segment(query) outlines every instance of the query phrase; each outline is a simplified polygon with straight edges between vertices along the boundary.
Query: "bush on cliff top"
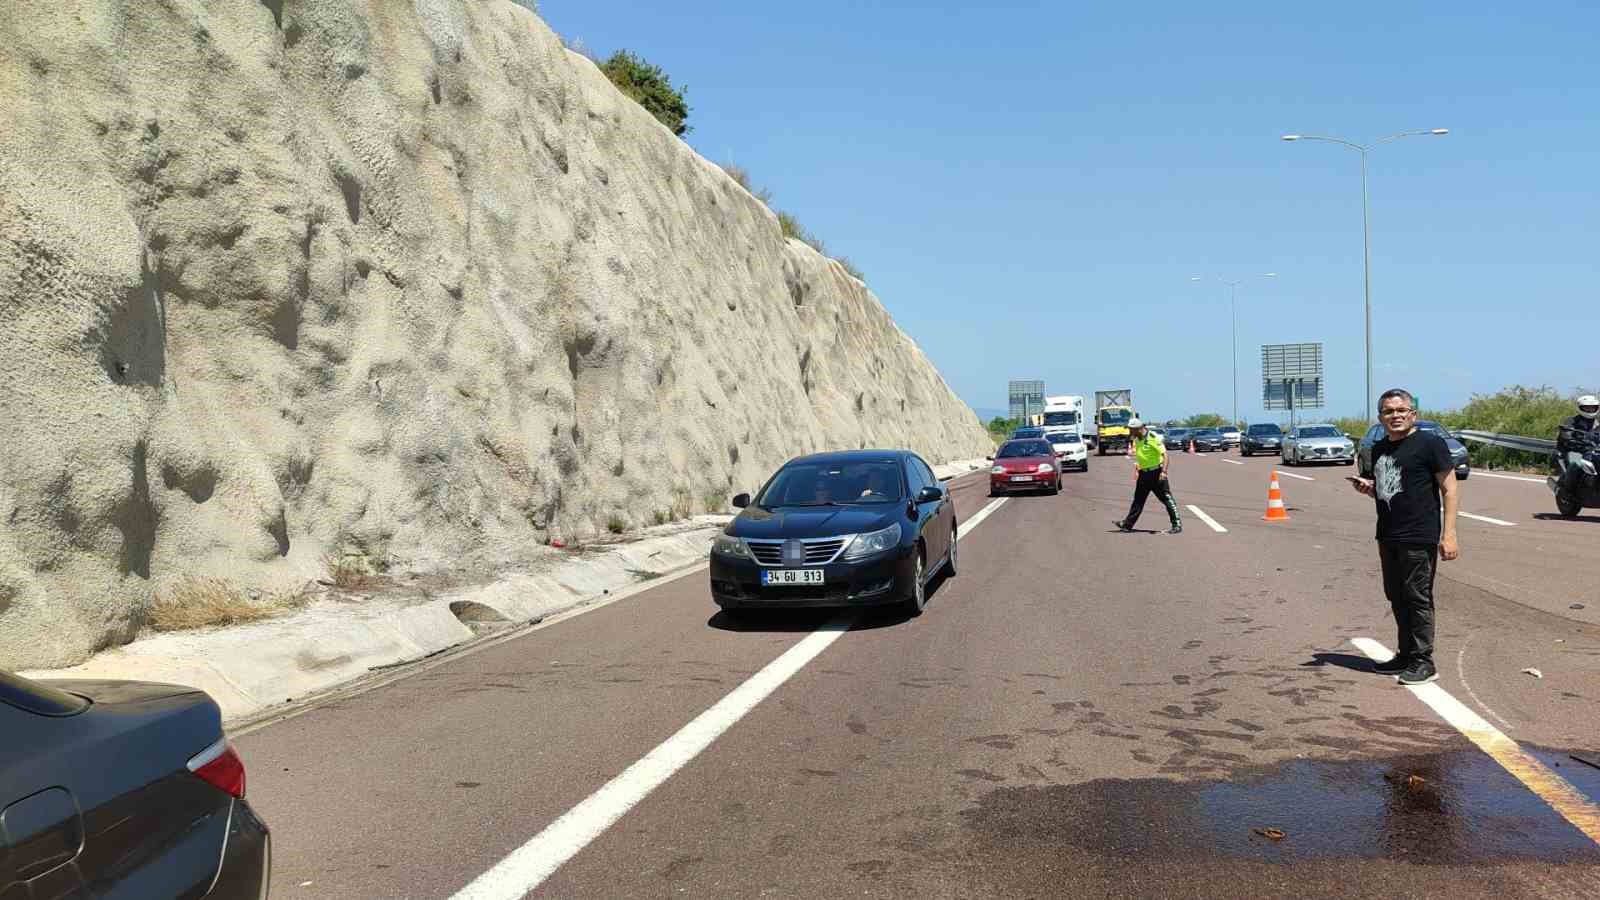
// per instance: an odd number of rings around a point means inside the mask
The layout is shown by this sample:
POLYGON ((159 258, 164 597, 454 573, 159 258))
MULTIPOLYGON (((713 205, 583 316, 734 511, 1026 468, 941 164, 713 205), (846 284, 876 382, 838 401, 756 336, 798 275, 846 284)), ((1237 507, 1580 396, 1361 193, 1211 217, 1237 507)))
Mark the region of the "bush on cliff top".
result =
POLYGON ((674 88, 665 71, 623 48, 600 64, 600 68, 617 88, 634 100, 680 137, 692 130, 686 123, 690 110, 684 96, 686 87, 674 88))

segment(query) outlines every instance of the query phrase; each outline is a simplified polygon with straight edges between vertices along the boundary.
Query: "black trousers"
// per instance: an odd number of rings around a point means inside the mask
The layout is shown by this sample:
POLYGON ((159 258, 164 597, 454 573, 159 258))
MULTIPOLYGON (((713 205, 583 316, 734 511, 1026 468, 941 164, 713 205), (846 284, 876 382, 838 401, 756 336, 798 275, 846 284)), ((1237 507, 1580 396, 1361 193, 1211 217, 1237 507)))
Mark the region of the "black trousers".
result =
POLYGON ((1152 493, 1164 504, 1174 527, 1180 523, 1177 504, 1171 493, 1169 482, 1163 476, 1161 470, 1157 469, 1141 470, 1137 479, 1133 501, 1128 514, 1124 521, 1125 525, 1130 528, 1136 523, 1142 513, 1148 496, 1152 493))
POLYGON ((1435 614, 1433 597, 1438 547, 1430 545, 1378 542, 1385 594, 1391 605, 1398 630, 1398 653, 1414 660, 1425 660, 1431 663, 1434 648, 1435 614))

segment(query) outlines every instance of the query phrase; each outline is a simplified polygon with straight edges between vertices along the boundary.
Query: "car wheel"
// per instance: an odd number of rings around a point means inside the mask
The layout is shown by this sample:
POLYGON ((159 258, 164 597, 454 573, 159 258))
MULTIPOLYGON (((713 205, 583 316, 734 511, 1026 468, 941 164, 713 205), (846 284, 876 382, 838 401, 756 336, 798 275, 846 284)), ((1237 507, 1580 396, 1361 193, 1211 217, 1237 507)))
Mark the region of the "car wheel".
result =
POLYGON ((1461 469, 1456 471, 1455 475, 1457 480, 1466 480, 1470 475, 1470 469, 1461 469))
POLYGON ((959 535, 956 527, 953 523, 950 536, 950 543, 945 566, 945 573, 946 577, 952 577, 957 574, 958 568, 957 561, 957 557, 959 542, 959 535))
POLYGON ((925 547, 919 542, 915 552, 912 582, 909 592, 902 602, 902 611, 909 617, 920 616, 926 607, 926 588, 924 583, 925 565, 925 547))
POLYGON ((1053 496, 1059 493, 1061 487, 1059 473, 1051 486, 1047 491, 1048 494, 1053 496))

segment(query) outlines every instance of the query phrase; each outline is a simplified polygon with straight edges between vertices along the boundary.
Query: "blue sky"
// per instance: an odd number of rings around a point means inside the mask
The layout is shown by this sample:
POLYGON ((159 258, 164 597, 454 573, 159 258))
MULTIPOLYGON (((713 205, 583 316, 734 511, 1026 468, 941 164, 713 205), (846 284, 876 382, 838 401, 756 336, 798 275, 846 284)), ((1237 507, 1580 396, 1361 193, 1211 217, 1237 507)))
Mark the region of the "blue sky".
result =
POLYGON ((1228 289, 1189 278, 1279 274, 1240 286, 1238 309, 1240 415, 1259 418, 1261 343, 1324 341, 1329 415, 1360 414, 1363 406, 1361 204, 1358 154, 1332 144, 1279 141, 1288 131, 1364 140, 1410 129, 1450 128, 1449 136, 1400 139, 1370 153, 1375 388, 1410 386, 1432 408, 1511 384, 1600 385, 1600 53, 1600 6, 1585 3, 1469 4, 922 3, 543 0, 541 13, 555 30, 602 56, 624 46, 660 65, 688 91, 692 146, 710 159, 743 165, 835 253, 851 257, 901 327, 919 343, 958 394, 975 408, 1003 408, 1008 377, 1043 377, 1051 394, 1132 386, 1142 413, 1162 418, 1231 407, 1228 289))

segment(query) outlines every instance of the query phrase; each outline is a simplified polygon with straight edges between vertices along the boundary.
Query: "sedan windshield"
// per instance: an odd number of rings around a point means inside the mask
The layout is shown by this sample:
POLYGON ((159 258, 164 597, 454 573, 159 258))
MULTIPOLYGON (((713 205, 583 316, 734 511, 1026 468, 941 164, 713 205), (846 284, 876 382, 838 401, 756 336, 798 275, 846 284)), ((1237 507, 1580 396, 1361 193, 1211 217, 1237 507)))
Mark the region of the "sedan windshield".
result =
POLYGON ((1053 455, 1053 449, 1048 443, 1037 441, 1013 441, 1002 446, 996 454, 996 459, 1007 458, 1016 458, 1034 456, 1048 456, 1053 455))
POLYGON ((1275 424, 1258 424, 1249 426, 1248 433, 1252 435, 1269 435, 1276 436, 1281 435, 1281 428, 1275 424))
POLYGON ((861 462, 833 463, 800 462, 785 466, 771 481, 756 502, 760 507, 847 505, 897 502, 904 497, 899 463, 894 460, 873 460, 861 462))
POLYGON ((1301 438, 1338 438, 1345 436, 1332 426, 1313 426, 1300 429, 1298 436, 1301 438))

